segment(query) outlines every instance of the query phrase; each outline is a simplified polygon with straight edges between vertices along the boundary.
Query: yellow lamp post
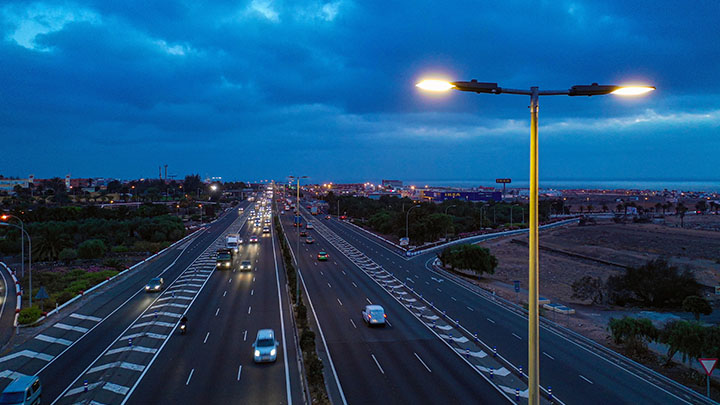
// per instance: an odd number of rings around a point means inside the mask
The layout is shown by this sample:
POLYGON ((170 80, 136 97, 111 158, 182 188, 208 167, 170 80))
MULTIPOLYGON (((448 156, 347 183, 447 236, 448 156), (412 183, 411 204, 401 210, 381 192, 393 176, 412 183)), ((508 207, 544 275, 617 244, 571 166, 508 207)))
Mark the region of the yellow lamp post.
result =
POLYGON ((567 90, 552 90, 540 91, 538 87, 532 87, 528 90, 501 88, 495 83, 478 82, 477 80, 450 82, 439 80, 424 80, 416 84, 418 88, 429 91, 448 91, 452 89, 478 93, 501 94, 514 94, 530 96, 531 129, 530 152, 529 248, 528 317, 528 403, 532 405, 539 404, 539 343, 538 272, 539 268, 538 259, 538 235, 539 231, 538 220, 538 103, 539 96, 561 95, 574 96, 588 96, 612 94, 626 96, 641 95, 656 89, 651 86, 633 86, 599 85, 595 83, 588 85, 576 85, 567 90))

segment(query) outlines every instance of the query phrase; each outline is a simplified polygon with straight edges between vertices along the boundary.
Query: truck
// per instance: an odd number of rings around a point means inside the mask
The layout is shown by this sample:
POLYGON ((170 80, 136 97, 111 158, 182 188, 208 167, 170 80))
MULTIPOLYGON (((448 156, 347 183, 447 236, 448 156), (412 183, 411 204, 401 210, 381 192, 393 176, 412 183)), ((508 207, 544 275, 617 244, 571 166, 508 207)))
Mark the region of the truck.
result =
POLYGON ((218 249, 216 255, 216 269, 231 269, 233 261, 232 250, 230 249, 218 249))
POLYGON ((313 215, 317 215, 318 213, 318 207, 313 205, 310 210, 311 210, 311 214, 313 215))
POLYGON ((230 250, 232 254, 234 254, 238 253, 239 249, 239 239, 237 234, 230 234, 225 237, 227 238, 226 239, 225 248, 230 250))

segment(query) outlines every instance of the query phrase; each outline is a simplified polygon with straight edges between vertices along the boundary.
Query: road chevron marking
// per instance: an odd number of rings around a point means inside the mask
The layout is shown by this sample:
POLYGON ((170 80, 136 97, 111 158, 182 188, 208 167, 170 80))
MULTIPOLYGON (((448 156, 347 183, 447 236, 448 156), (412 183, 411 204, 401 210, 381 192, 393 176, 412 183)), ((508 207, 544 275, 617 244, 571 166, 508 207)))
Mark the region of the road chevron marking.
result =
POLYGON ((36 358, 44 361, 48 361, 52 360, 54 356, 48 354, 35 352, 30 350, 23 350, 0 358, 0 363, 19 357, 23 357, 36 358))

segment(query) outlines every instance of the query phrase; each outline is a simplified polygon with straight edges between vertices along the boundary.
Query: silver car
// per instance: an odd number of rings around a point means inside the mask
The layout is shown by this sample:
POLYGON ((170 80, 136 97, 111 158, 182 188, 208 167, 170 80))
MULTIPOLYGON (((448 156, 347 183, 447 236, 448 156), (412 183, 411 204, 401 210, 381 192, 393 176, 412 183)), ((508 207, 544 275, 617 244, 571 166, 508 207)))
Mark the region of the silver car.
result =
POLYGON ((254 350, 253 354, 253 358, 256 363, 261 362, 274 362, 277 358, 277 351, 278 343, 275 339, 275 335, 273 329, 262 329, 258 331, 256 339, 252 346, 254 350))
POLYGON ((383 307, 379 305, 366 305, 362 311, 362 315, 363 319, 369 326, 376 325, 381 326, 385 326, 387 317, 383 307))

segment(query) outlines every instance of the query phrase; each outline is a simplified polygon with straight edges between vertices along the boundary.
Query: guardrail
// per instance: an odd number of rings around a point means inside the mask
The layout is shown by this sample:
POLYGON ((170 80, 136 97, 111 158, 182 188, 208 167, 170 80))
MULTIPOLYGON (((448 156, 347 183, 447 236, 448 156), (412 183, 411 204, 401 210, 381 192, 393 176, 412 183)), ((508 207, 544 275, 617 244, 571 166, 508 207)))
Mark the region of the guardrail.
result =
MULTIPOLYGON (((0 262, 0 264, 10 275, 13 281, 15 288, 16 298, 17 296, 16 303, 16 307, 15 311, 13 327, 18 327, 18 319, 21 308, 21 291, 19 282, 16 277, 15 272, 8 267, 4 262, 0 262)), ((8 286, 5 287, 8 288, 8 286)))

